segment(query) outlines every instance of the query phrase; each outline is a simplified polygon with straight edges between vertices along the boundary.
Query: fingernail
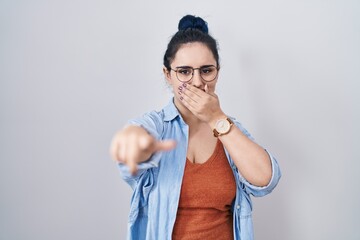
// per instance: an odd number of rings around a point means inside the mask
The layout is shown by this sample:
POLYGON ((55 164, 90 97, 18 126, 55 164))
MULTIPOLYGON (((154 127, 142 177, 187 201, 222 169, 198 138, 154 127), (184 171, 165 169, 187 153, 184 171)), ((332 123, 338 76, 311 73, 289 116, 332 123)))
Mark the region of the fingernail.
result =
POLYGON ((180 96, 182 94, 180 90, 178 93, 180 96))
POLYGON ((183 100, 183 97, 181 95, 180 100, 183 100))
POLYGON ((186 87, 188 85, 185 83, 183 83, 183 87, 186 87))
POLYGON ((181 90, 184 88, 181 86, 179 86, 178 89, 181 90))

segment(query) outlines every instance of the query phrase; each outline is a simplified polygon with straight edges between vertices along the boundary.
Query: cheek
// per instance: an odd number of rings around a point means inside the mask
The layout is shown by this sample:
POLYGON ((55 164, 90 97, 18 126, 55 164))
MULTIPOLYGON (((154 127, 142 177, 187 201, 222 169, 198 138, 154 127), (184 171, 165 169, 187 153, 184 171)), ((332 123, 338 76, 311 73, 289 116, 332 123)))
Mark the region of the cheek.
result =
POLYGON ((180 90, 179 89, 180 85, 176 83, 173 83, 172 86, 173 91, 176 96, 180 96, 179 92, 180 90))
POLYGON ((216 89, 215 88, 217 81, 212 82, 208 83, 208 88, 212 89, 216 89))

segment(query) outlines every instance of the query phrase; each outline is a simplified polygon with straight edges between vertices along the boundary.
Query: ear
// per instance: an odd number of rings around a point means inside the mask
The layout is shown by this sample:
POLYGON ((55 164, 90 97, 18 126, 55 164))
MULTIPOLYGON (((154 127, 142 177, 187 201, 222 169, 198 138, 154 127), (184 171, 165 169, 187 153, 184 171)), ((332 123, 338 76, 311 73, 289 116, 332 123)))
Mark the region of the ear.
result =
POLYGON ((171 77, 170 73, 166 67, 164 65, 163 68, 163 72, 165 77, 167 81, 171 84, 171 77))

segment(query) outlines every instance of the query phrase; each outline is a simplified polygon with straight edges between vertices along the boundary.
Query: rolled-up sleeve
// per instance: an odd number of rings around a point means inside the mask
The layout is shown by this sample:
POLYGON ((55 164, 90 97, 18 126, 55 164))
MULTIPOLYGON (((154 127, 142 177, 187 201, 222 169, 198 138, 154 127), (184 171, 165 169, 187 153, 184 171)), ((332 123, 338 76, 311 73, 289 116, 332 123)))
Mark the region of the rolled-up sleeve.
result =
POLYGON ((249 194, 251 194, 256 197, 261 197, 266 195, 272 192, 272 191, 277 185, 281 177, 281 172, 278 164, 276 159, 265 149, 265 150, 268 154, 271 162, 272 168, 272 173, 271 178, 269 182, 266 186, 257 186, 253 185, 247 181, 244 177, 243 178, 239 172, 240 181, 245 185, 245 191, 249 194))
MULTIPOLYGON (((261 197, 266 195, 270 193, 277 185, 281 177, 281 173, 279 165, 277 161, 273 155, 266 149, 264 149, 267 153, 271 162, 272 170, 271 180, 269 182, 266 186, 256 186, 247 181, 240 173, 238 170, 237 172, 240 182, 242 182, 244 186, 244 190, 249 194, 251 194, 256 197, 261 197)), ((236 126, 250 139, 255 142, 253 137, 250 134, 240 123, 235 121, 236 126)))

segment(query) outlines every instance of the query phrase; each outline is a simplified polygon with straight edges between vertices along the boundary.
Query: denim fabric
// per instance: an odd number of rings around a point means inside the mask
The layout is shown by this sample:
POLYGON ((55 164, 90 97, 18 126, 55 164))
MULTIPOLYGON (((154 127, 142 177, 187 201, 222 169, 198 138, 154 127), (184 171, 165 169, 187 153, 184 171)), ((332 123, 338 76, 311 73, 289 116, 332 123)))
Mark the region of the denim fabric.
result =
MULTIPOLYGON (((149 160, 138 165, 139 169, 137 175, 133 176, 129 174, 128 167, 122 164, 119 164, 120 171, 123 179, 132 187, 133 191, 129 216, 128 227, 128 234, 127 239, 135 240, 162 240, 171 239, 173 227, 175 222, 178 206, 183 175, 185 166, 188 142, 188 126, 183 120, 172 100, 169 104, 159 112, 153 111, 140 118, 130 120, 129 124, 141 126, 147 130, 151 135, 160 140, 170 139, 174 139, 178 142, 176 148, 168 152, 160 152, 153 154, 149 160)), ((281 173, 277 162, 273 156, 267 151, 270 157, 272 166, 272 175, 271 180, 267 186, 261 187, 255 186, 246 181, 246 179, 241 176, 229 154, 225 149, 228 160, 235 177, 237 187, 236 196, 232 206, 233 216, 233 221, 234 239, 239 240, 253 240, 252 205, 250 195, 257 197, 263 196, 271 192, 277 184, 281 176, 281 173)), ((252 140, 254 140, 243 126, 233 118, 231 118, 239 129, 252 140)))

